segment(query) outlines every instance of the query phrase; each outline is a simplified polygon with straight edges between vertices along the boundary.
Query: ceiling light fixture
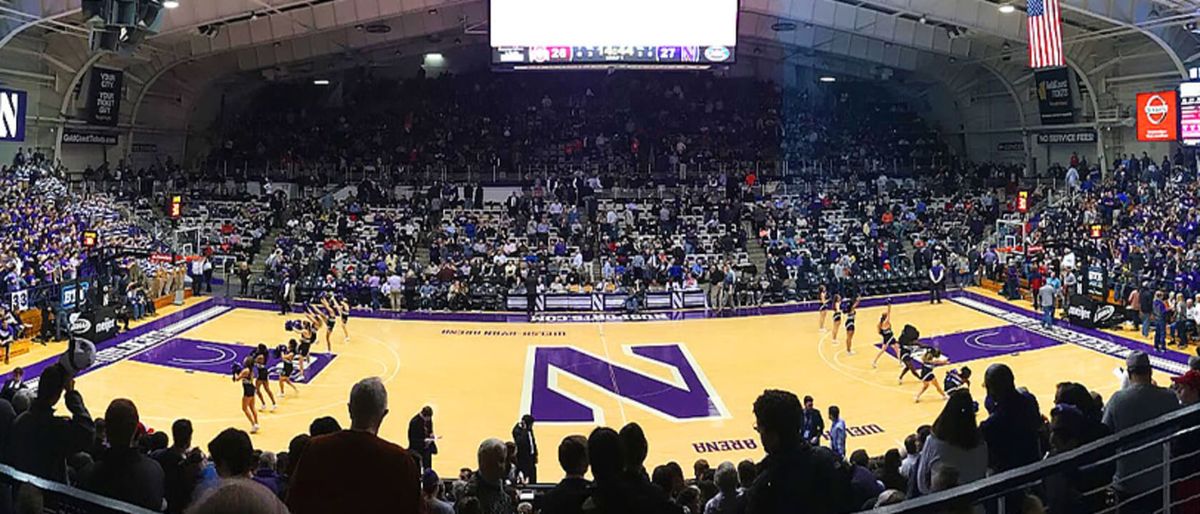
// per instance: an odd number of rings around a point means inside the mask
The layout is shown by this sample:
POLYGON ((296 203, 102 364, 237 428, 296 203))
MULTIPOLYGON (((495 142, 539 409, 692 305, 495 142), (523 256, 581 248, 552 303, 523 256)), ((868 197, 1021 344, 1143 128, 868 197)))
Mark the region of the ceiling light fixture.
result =
POLYGON ((1016 9, 1014 5, 1009 4, 1005 4, 998 7, 998 12, 1005 14, 1009 14, 1014 13, 1016 9))
POLYGON ((819 79, 820 82, 827 83, 832 83, 837 81, 836 77, 832 76, 821 76, 819 79))
POLYGON ((313 80, 313 85, 320 86, 325 86, 330 85, 330 81, 326 79, 315 79, 317 80, 313 80))
POLYGON ((165 0, 162 5, 165 9, 175 9, 179 7, 180 3, 178 0, 165 0))

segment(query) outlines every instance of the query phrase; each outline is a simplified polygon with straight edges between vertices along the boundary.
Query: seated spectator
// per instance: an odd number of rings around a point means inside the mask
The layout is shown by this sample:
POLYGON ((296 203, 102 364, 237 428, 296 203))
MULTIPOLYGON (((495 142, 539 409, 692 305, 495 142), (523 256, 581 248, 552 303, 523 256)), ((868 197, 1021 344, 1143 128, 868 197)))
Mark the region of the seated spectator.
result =
POLYGON ((338 432, 342 430, 342 428, 337 420, 330 416, 324 416, 314 419, 310 424, 309 435, 314 438, 318 436, 330 434, 338 432))
POLYGON ((263 451, 259 457, 257 468, 253 472, 253 480, 264 486, 277 496, 281 496, 284 491, 284 480, 276 473, 276 456, 273 452, 263 451))
POLYGON ((430 469, 426 469, 422 476, 422 497, 426 514, 454 514, 454 510, 453 505, 441 499, 444 485, 434 470, 430 469))
POLYGON ((941 413, 935 421, 932 428, 932 435, 926 440, 921 455, 918 473, 918 487, 921 493, 928 494, 933 491, 932 478, 934 467, 940 463, 952 466, 957 470, 959 477, 965 484, 982 478, 987 475, 988 461, 988 446, 975 422, 975 404, 969 392, 964 390, 951 393, 941 413))
POLYGON ((873 502, 885 488, 882 482, 878 480, 868 467, 869 463, 869 456, 865 450, 859 449, 852 453, 849 460, 851 468, 851 486, 853 497, 852 503, 861 506, 873 502))
POLYGON ((718 467, 714 475, 714 481, 718 491, 705 505, 703 514, 741 514, 744 510, 743 498, 738 489, 738 476, 737 471, 731 462, 722 462, 718 467))
POLYGON ((198 499, 193 507, 187 510, 187 514, 226 514, 230 513, 247 514, 288 514, 288 508, 274 495, 270 491, 258 484, 248 480, 229 480, 221 483, 198 499))
POLYGON ((152 510, 161 510, 164 506, 164 473, 158 462, 141 454, 133 444, 139 424, 139 416, 135 405, 127 399, 114 399, 105 412, 107 441, 109 446, 100 460, 83 471, 81 485, 83 489, 152 510))
POLYGON ((506 485, 505 480, 509 452, 504 443, 498 439, 493 438, 485 440, 481 443, 477 452, 478 468, 467 483, 464 496, 477 499, 482 512, 486 514, 510 514, 515 512, 516 506, 516 493, 506 485))
POLYGON ((545 514, 579 514, 583 513, 582 506, 588 495, 588 490, 592 483, 585 478, 589 465, 587 449, 587 439, 580 435, 572 435, 564 438, 558 447, 558 461, 564 472, 564 478, 542 498, 541 507, 541 512, 545 514))
POLYGON ((370 512, 417 513, 422 511, 419 468, 409 452, 376 436, 388 410, 387 391, 378 376, 360 380, 352 389, 349 402, 351 429, 312 438, 296 468, 289 487, 287 503, 293 514, 339 512, 370 512))
MULTIPOLYGON (((985 387, 987 391, 987 408, 990 415, 979 425, 988 453, 987 463, 992 472, 997 473, 1035 462, 1043 455, 1040 438, 1043 423, 1036 400, 1030 395, 1017 390, 1012 370, 1005 364, 992 364, 985 373, 985 387)), ((959 476, 974 476, 973 470, 959 470, 959 476)))
MULTIPOLYGON (((1104 411, 1103 422, 1116 433, 1180 408, 1178 400, 1170 390, 1154 384, 1151 376, 1153 370, 1147 353, 1136 351, 1127 356, 1126 367, 1129 385, 1112 395, 1104 411)), ((1160 477, 1152 472, 1143 474, 1143 470, 1162 467, 1161 452, 1156 448, 1148 448, 1118 459, 1113 477, 1113 487, 1121 500, 1133 498, 1127 506, 1140 511, 1149 512, 1162 508, 1162 496, 1156 494, 1140 495, 1159 486, 1160 477)))

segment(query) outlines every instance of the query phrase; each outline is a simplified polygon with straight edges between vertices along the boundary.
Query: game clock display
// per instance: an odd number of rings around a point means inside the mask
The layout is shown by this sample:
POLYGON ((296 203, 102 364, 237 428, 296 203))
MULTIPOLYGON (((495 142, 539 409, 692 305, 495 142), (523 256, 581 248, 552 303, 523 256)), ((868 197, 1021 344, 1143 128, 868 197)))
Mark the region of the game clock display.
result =
POLYGON ((734 59, 734 51, 732 47, 718 46, 562 46, 522 47, 493 47, 493 63, 512 65, 604 64, 609 63, 648 64, 712 64, 731 63, 734 59))

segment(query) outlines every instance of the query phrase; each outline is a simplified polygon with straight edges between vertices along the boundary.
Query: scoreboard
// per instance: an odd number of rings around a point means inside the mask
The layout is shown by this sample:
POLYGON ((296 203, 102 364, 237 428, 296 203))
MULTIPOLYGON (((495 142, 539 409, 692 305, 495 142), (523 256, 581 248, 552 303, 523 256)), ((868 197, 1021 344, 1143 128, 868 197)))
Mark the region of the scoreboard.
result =
POLYGON ((489 35, 493 65, 518 67, 627 64, 634 65, 708 65, 733 63, 736 56, 738 12, 738 0, 489 0, 489 35))
POLYGON ((534 65, 547 64, 595 64, 618 63, 643 64, 715 64, 730 63, 734 61, 734 48, 722 46, 565 46, 534 47, 515 46, 515 47, 493 47, 493 63, 512 65, 530 64, 534 65))

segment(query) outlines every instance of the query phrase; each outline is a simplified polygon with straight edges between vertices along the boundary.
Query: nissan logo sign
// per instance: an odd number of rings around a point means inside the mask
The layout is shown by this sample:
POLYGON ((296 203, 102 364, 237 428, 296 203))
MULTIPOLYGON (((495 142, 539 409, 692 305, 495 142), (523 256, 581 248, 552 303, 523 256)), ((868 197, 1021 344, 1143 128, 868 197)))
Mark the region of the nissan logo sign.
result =
POLYGON ((1169 107, 1166 102, 1161 96, 1156 94, 1151 97, 1147 102, 1144 108, 1144 112, 1148 120, 1154 124, 1161 124, 1166 118, 1169 111, 1169 107))

